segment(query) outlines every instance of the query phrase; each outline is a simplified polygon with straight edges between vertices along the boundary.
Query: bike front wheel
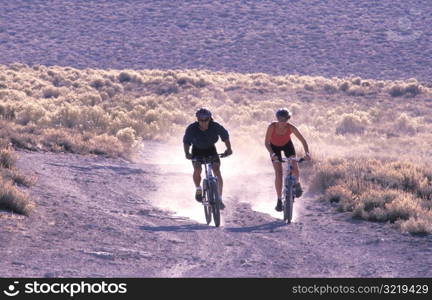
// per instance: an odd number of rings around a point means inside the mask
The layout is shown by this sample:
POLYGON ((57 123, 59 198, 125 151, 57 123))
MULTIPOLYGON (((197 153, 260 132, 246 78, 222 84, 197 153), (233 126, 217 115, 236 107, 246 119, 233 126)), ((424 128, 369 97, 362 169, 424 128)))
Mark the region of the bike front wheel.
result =
POLYGON ((205 199, 203 199, 203 202, 205 217, 207 225, 208 225, 211 223, 212 217, 212 213, 211 204, 209 203, 210 195, 210 190, 207 185, 207 181, 205 180, 203 180, 204 195, 205 199))
POLYGON ((209 192, 210 190, 212 195, 211 198, 211 202, 209 197, 209 199, 213 216, 214 222, 216 227, 220 227, 220 202, 218 192, 218 187, 217 182, 213 181, 209 183, 209 192))
POLYGON ((204 211, 207 225, 209 225, 211 223, 212 217, 212 210, 210 205, 204 205, 204 211))
POLYGON ((285 195, 285 199, 283 207, 284 220, 287 224, 290 223, 291 223, 293 212, 293 194, 292 185, 288 185, 286 188, 285 195))

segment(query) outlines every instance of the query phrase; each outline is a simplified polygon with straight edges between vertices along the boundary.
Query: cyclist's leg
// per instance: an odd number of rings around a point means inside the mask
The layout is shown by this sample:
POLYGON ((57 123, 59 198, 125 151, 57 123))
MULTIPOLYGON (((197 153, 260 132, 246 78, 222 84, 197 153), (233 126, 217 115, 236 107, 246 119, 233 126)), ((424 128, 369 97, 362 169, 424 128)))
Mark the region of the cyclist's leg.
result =
POLYGON ((193 173, 193 180, 196 188, 200 187, 201 182, 201 178, 202 168, 200 163, 196 162, 194 162, 193 165, 194 170, 193 173))
MULTIPOLYGON (((282 190, 283 172, 282 163, 272 161, 275 173, 275 188, 277 195, 278 199, 281 199, 282 195, 282 190)), ((272 149, 273 151, 280 160, 281 158, 281 147, 278 147, 271 144, 272 149)))
POLYGON ((220 162, 214 162, 212 165, 214 173, 218 180, 218 192, 220 196, 221 197, 222 197, 223 187, 223 180, 220 169, 220 162))
MULTIPOLYGON (((201 163, 199 162, 192 162, 192 164, 194 169, 193 176, 193 180, 196 188, 200 187, 201 179, 201 174, 202 170, 201 163)), ((201 152, 202 151, 194 146, 192 146, 192 158, 198 158, 202 156, 201 152)))
POLYGON ((223 180, 220 169, 220 161, 219 157, 217 153, 217 150, 215 146, 214 146, 207 150, 207 156, 214 156, 214 159, 212 165, 213 170, 214 174, 217 178, 218 182, 218 193, 220 197, 222 197, 223 185, 223 180))

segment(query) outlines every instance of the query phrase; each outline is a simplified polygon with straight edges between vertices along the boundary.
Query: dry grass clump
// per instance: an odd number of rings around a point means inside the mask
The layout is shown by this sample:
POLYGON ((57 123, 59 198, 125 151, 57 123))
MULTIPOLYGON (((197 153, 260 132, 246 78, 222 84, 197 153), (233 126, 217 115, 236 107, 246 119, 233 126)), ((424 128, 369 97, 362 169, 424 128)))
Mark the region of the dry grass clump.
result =
POLYGON ((19 190, 18 191, 17 185, 27 186, 27 187, 34 183, 34 179, 21 175, 15 167, 16 160, 16 156, 12 149, 6 143, 4 140, 0 140, 0 210, 9 210, 21 214, 28 215, 34 207, 33 203, 29 200, 28 196, 19 190))
POLYGON ((20 214, 29 215, 33 209, 34 205, 29 199, 27 195, 20 191, 10 182, 4 182, 3 179, 0 179, 0 209, 5 210, 9 210, 20 214))
POLYGON ((370 123, 370 122, 366 115, 356 114, 351 113, 347 114, 346 113, 341 116, 341 120, 337 127, 336 128, 336 133, 339 134, 362 134, 370 123))
POLYGON ((393 97, 399 97, 403 96, 408 97, 414 97, 418 95, 422 92, 421 88, 419 84, 410 84, 404 85, 396 84, 398 85, 393 85, 389 90, 389 94, 393 97))
POLYGON ((312 190, 323 194, 323 199, 337 204, 338 210, 352 212, 354 217, 372 221, 396 223, 401 230, 413 233, 432 233, 432 172, 427 168, 418 166, 412 163, 404 162, 355 158, 332 159, 318 164, 317 163, 311 185, 312 190))
POLYGON ((16 158, 12 151, 10 149, 2 148, 4 149, 0 149, 0 168, 10 169, 14 166, 16 162, 16 158))

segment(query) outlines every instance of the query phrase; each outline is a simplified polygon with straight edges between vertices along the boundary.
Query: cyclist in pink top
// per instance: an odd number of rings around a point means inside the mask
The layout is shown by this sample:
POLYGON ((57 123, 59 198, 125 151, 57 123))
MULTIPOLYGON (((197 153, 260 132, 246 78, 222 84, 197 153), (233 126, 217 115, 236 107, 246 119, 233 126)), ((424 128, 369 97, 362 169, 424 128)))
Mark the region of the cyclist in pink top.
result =
MULTIPOLYGON (((277 204, 275 209, 278 211, 282 211, 282 185, 283 171, 281 162, 278 161, 282 159, 282 150, 286 157, 296 156, 296 153, 291 138, 291 134, 294 134, 301 142, 305 151, 306 159, 310 159, 309 147, 304 137, 296 127, 288 121, 292 115, 285 107, 277 110, 276 114, 277 122, 272 122, 268 127, 265 139, 265 146, 269 152, 275 172, 275 187, 277 195, 277 204)), ((293 174, 297 181, 294 186, 296 197, 300 197, 303 192, 299 180, 299 170, 297 162, 293 161, 292 163, 293 169, 293 174)))

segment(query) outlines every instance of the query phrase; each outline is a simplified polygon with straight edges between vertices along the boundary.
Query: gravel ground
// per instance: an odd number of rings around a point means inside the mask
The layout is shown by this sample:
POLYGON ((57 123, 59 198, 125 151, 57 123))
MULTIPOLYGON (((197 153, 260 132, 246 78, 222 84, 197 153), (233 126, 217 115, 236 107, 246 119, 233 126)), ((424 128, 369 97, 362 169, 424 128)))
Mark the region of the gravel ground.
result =
MULTIPOLYGON (((432 237, 402 234, 390 225, 354 220, 346 213, 337 213, 330 205, 319 202, 308 194, 296 201, 297 213, 294 224, 286 225, 273 213, 255 209, 257 202, 263 202, 273 209, 274 201, 266 196, 266 189, 254 187, 247 193, 237 192, 246 188, 237 181, 234 186, 231 182, 227 162, 224 169, 227 176, 224 197, 227 207, 223 214, 223 224, 219 229, 205 224, 202 208, 193 198, 193 186, 188 169, 181 163, 155 158, 155 153, 164 153, 166 146, 161 144, 148 144, 135 162, 91 156, 28 152, 21 151, 18 165, 25 174, 37 176, 38 181, 27 191, 38 206, 30 218, 4 212, 0 216, 1 231, 0 236, 0 276, 5 277, 431 277, 432 237)), ((272 188, 272 174, 263 172, 262 176, 268 191, 272 188)), ((243 178, 247 180, 257 175, 245 173, 243 178)))

